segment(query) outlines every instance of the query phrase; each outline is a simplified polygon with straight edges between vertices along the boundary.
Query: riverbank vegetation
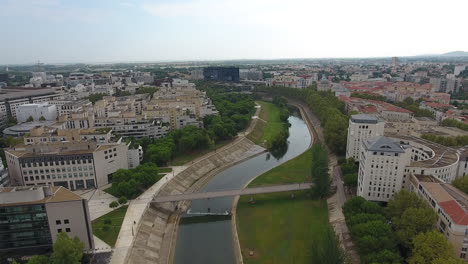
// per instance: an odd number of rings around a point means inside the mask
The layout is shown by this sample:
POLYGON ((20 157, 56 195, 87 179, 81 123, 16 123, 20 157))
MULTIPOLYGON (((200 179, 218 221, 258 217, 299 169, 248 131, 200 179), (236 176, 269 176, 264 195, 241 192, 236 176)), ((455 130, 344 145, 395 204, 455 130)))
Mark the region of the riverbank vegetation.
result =
POLYGON ((137 197, 147 189, 157 182, 163 175, 159 173, 159 168, 153 163, 149 162, 144 164, 140 165, 134 169, 120 169, 113 173, 112 178, 112 186, 104 190, 105 191, 114 196, 120 198, 124 197, 128 199, 132 199, 137 197))
POLYGON ((406 262, 412 264, 464 263, 456 258, 452 247, 443 235, 437 236, 436 226, 437 216, 425 201, 414 193, 402 190, 391 199, 386 207, 380 206, 361 197, 355 197, 347 201, 342 209, 352 237, 358 249, 363 264, 380 263, 387 263, 394 264, 406 262))
MULTIPOLYGON (((326 200, 312 200, 309 191, 297 191, 282 193, 260 194, 252 196, 242 196, 237 205, 236 217, 239 237, 244 263, 344 263, 344 254, 335 235, 328 222, 328 212, 326 200), (253 197, 254 203, 249 200, 253 197), (252 250, 253 255, 249 255, 252 250)), ((261 175, 250 183, 248 187, 254 187, 277 184, 287 184, 305 182, 310 182, 312 178, 313 167, 311 160, 317 150, 310 149, 300 155, 261 175)))
POLYGON ((344 154, 346 149, 347 132, 348 122, 348 117, 345 111, 345 104, 341 101, 330 92, 321 92, 311 89, 297 89, 282 87, 266 87, 262 86, 256 88, 256 92, 264 92, 273 95, 278 95, 293 98, 305 102, 316 115, 320 121, 323 128, 323 133, 325 137, 325 142, 331 151, 339 155, 344 154))
POLYGON ((205 116, 203 120, 204 124, 203 128, 188 126, 182 129, 172 131, 164 137, 160 139, 153 140, 146 138, 139 140, 139 144, 143 146, 145 155, 144 162, 152 162, 160 166, 164 166, 170 164, 172 160, 186 161, 193 159, 226 144, 236 136, 238 132, 244 129, 250 124, 251 116, 254 111, 254 101, 250 95, 231 93, 227 93, 222 90, 217 90, 212 87, 213 84, 203 82, 198 88, 208 93, 220 115, 213 115, 205 116))
POLYGON ((122 206, 117 209, 110 212, 92 221, 93 234, 102 240, 110 246, 114 247, 124 219, 128 206, 122 206))
POLYGON ((289 116, 289 112, 286 100, 283 98, 275 97, 272 102, 259 101, 255 102, 260 105, 261 108, 258 120, 252 132, 247 137, 255 143, 264 147, 271 151, 277 149, 285 147, 289 134, 288 127, 289 129, 289 124, 287 120, 289 116))

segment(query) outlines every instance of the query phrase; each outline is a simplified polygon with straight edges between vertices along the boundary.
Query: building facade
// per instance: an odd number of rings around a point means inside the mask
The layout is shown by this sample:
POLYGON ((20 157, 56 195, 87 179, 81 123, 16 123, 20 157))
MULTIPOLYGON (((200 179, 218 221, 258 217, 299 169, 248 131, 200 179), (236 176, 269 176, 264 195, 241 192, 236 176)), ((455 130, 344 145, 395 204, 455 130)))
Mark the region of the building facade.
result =
POLYGON ((380 136, 369 139, 363 141, 360 156, 360 163, 358 175, 358 182, 357 195, 363 197, 368 200, 386 202, 392 198, 394 194, 403 188, 403 178, 405 168, 409 161, 409 152, 402 145, 387 137, 380 136))
POLYGON ((0 230, 0 251, 17 251, 24 252, 30 249, 43 250, 50 249, 56 240, 58 233, 63 232, 67 233, 71 237, 78 237, 84 244, 85 250, 90 250, 94 248, 94 244, 89 211, 87 201, 79 196, 62 187, 42 186, 36 186, 32 187, 12 187, 0 189, 0 230))
POLYGON ((349 121, 347 140, 346 158, 353 158, 357 161, 361 160, 360 159, 360 150, 362 142, 367 139, 378 136, 382 136, 384 133, 384 127, 385 123, 374 116, 368 115, 360 114, 358 115, 352 115, 349 121))

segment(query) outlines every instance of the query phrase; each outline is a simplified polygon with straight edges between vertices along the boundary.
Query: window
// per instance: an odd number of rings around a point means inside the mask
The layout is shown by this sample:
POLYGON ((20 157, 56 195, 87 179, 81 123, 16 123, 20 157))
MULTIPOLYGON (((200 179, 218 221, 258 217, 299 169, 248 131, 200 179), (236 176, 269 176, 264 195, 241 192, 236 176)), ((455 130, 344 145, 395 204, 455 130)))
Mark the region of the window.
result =
POLYGON ((64 224, 69 224, 69 219, 65 219, 64 222, 64 224))
POLYGON ((69 228, 64 229, 67 231, 65 232, 71 232, 71 229, 69 228))
POLYGON ((57 229, 58 234, 59 233, 62 232, 62 229, 57 229))

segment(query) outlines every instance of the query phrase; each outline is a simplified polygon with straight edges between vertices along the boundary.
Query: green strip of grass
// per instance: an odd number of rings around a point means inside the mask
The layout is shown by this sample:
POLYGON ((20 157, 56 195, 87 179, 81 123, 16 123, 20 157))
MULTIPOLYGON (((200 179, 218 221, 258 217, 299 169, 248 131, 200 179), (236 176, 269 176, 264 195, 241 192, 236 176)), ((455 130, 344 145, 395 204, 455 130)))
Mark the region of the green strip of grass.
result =
MULTIPOLYGON (((328 211, 326 201, 322 200, 312 200, 309 196, 309 191, 296 191, 283 193, 262 194, 251 196, 243 196, 239 201, 236 215, 238 232, 244 263, 250 264, 263 263, 292 263, 299 264, 311 263, 311 250, 314 246, 315 241, 321 241, 328 224, 328 211), (251 197, 254 198, 255 203, 249 203, 251 197), (253 256, 249 256, 250 251, 254 252, 253 256), (291 197, 294 192, 294 198, 291 197)), ((311 163, 311 151, 309 150, 299 156, 259 176, 251 183, 249 187, 310 181, 311 163)))
POLYGON ((288 128, 285 123, 281 121, 280 116, 280 108, 273 104, 268 102, 262 101, 256 101, 256 103, 260 105, 261 109, 259 116, 260 120, 258 120, 253 130, 247 137, 255 143, 259 145, 266 146, 269 144, 266 142, 272 142, 277 136, 280 132, 288 128))
POLYGON ((124 219, 128 206, 123 206, 98 218, 92 221, 93 234, 105 242, 112 247, 114 247, 124 219), (111 220, 111 224, 106 224, 111 228, 106 232, 104 229, 106 219, 111 220))
POLYGON ((172 172, 172 168, 168 167, 164 168, 158 168, 158 171, 161 173, 167 173, 172 172))

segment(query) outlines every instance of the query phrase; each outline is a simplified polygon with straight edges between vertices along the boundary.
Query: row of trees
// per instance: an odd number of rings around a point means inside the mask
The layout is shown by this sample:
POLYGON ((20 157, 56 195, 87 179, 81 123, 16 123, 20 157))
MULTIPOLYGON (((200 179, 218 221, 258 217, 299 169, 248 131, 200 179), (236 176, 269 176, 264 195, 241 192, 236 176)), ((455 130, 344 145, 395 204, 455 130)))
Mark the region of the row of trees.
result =
POLYGON ((338 160, 339 166, 340 164, 342 175, 343 173, 344 184, 349 187, 356 187, 358 182, 358 174, 359 166, 354 159, 355 158, 349 158, 347 159, 342 159, 338 160))
POLYGON ((434 113, 429 110, 420 108, 419 103, 423 100, 421 99, 415 100, 410 97, 406 97, 402 102, 395 102, 394 104, 400 107, 411 111, 414 112, 415 117, 425 117, 434 118, 434 113))
POLYGON ((329 166, 328 153, 324 146, 319 143, 317 143, 312 146, 311 150, 312 154, 311 163, 311 172, 312 180, 313 184, 312 191, 313 196, 320 199, 324 198, 328 196, 330 192, 330 187, 331 181, 329 173, 329 166))
POLYGON ((285 98, 278 96, 274 96, 272 102, 272 103, 278 107, 280 112, 279 114, 279 118, 282 123, 282 129, 276 133, 274 138, 270 139, 270 142, 267 142, 267 147, 272 153, 275 157, 276 152, 283 153, 277 150, 287 150, 287 139, 289 136, 289 125, 288 119, 290 114, 287 101, 285 98))
POLYGON ((441 123, 442 126, 453 127, 455 127, 463 130, 468 131, 468 124, 466 124, 457 120, 453 119, 444 119, 441 123))
POLYGON ((463 146, 468 145, 468 136, 458 136, 452 137, 440 136, 432 134, 423 134, 421 137, 424 139, 446 146, 463 146))
POLYGON ((319 119, 323 128, 323 132, 325 136, 325 142, 330 150, 338 154, 344 154, 346 149, 347 132, 348 122, 348 117, 345 113, 345 104, 336 97, 330 92, 319 92, 312 89, 296 89, 284 87, 257 87, 255 91, 262 92, 266 92, 275 95, 280 95, 297 99, 306 102, 308 106, 312 109, 319 119))
POLYGON ((461 177, 457 177, 451 184, 453 185, 460 190, 467 194, 468 194, 468 176, 465 176, 461 177))
POLYGON ((402 190, 391 199, 386 208, 381 207, 360 197, 353 198, 346 202, 343 209, 348 227, 361 255, 363 263, 401 263, 404 258, 408 264, 464 263, 455 257, 453 248, 443 235, 436 230, 437 215, 426 202, 414 193, 402 190))
POLYGON ((127 198, 132 199, 136 197, 159 180, 161 176, 158 172, 158 168, 156 164, 148 162, 138 166, 134 169, 120 169, 113 173, 112 178, 112 187, 107 191, 117 197, 121 198, 120 202, 122 204, 126 203, 127 198))

